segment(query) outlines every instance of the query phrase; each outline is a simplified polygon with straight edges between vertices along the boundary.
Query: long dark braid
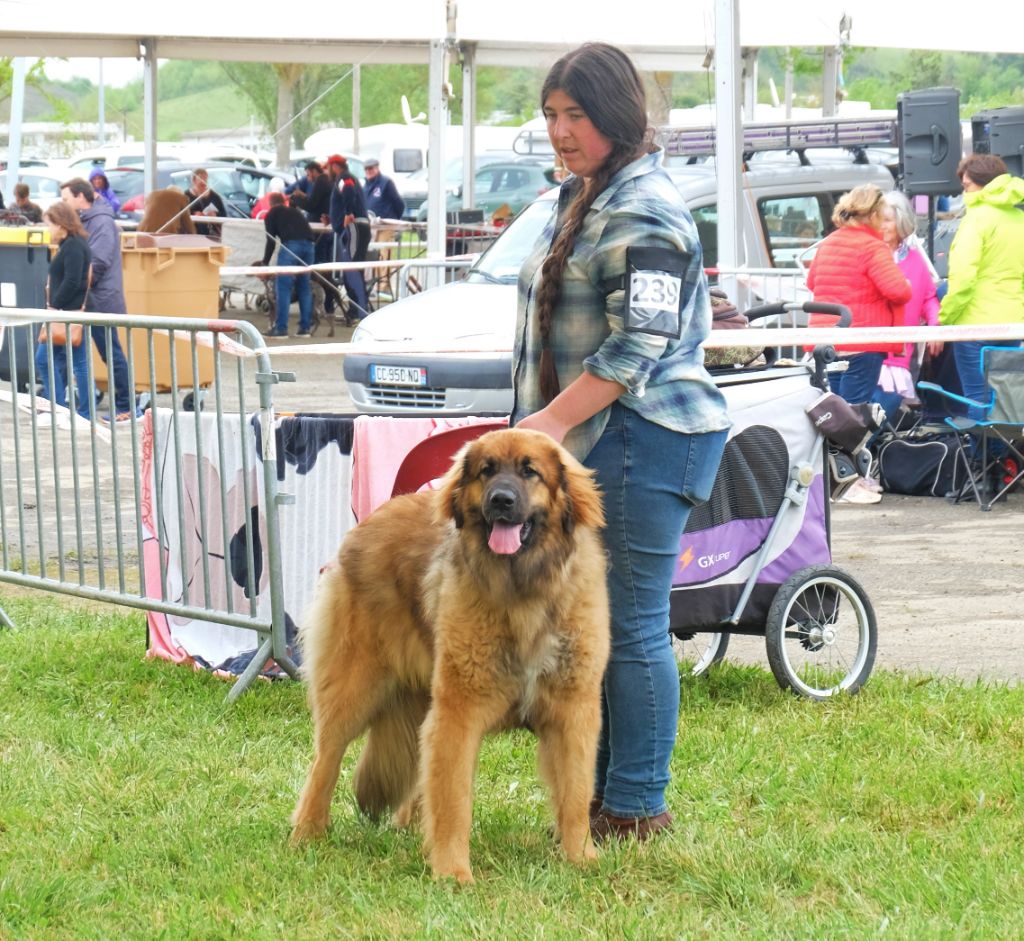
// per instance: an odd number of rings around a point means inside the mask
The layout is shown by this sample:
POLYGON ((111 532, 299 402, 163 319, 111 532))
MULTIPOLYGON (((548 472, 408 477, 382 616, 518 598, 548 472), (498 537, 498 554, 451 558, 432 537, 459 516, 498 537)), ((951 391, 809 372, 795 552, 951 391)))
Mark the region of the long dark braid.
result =
POLYGON ((650 148, 644 89, 633 63, 621 50, 607 44, 591 43, 582 46, 558 60, 549 73, 542 88, 541 101, 542 107, 552 92, 561 90, 578 104, 598 131, 610 141, 612 149, 599 170, 579 191, 570 205, 566 218, 542 267, 542 278, 537 297, 537 317, 542 346, 540 365, 540 390, 545 402, 550 402, 561 391, 550 338, 554 316, 561 294, 563 275, 588 211, 598 195, 604 191, 615 173, 650 148))

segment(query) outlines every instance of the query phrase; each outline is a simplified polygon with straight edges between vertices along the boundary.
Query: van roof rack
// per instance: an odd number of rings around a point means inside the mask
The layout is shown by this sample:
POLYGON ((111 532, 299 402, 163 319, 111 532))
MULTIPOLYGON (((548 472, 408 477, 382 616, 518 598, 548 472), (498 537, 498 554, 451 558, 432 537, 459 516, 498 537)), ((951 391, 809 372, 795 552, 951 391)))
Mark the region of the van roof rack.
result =
MULTIPOLYGON (((743 153, 745 157, 757 152, 770 151, 802 151, 812 148, 840 148, 858 151, 868 147, 898 147, 897 119, 825 118, 821 119, 768 123, 750 123, 743 126, 743 153)), ((715 126, 672 126, 657 127, 656 138, 664 148, 667 156, 694 158, 715 155, 717 135, 715 126)), ((514 153, 525 155, 554 155, 546 129, 524 129, 518 134, 513 144, 514 153)))
MULTIPOLYGON (((743 154, 748 155, 763 151, 801 151, 811 148, 840 148, 858 150, 868 147, 898 147, 897 119, 826 118, 772 123, 753 123, 743 125, 743 154)), ((656 129, 657 139, 665 149, 666 156, 689 157, 701 157, 716 154, 716 127, 662 126, 656 129)))
POLYGON ((554 151, 546 130, 534 128, 521 130, 514 140, 512 147, 514 153, 521 155, 531 155, 554 156, 554 151))

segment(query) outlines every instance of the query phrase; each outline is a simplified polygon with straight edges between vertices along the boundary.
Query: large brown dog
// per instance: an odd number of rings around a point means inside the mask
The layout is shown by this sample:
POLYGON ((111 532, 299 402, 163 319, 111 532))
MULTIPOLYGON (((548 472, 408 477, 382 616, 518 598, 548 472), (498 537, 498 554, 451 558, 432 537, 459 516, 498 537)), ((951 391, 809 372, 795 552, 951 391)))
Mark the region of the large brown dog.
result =
POLYGON ((371 817, 393 809, 397 823, 407 823, 420 808, 433 874, 472 882, 469 854, 473 777, 482 736, 490 730, 527 724, 539 737, 539 765, 551 794, 558 835, 568 858, 576 863, 595 856, 588 820, 600 723, 600 687, 610 644, 600 495, 587 470, 545 434, 515 429, 487 433, 461 449, 439 490, 396 497, 347 534, 336 564, 325 572, 303 626, 302 639, 315 733, 315 759, 293 816, 293 842, 316 836, 327 828, 332 795, 346 746, 366 729, 370 731, 354 777, 358 804, 371 817))

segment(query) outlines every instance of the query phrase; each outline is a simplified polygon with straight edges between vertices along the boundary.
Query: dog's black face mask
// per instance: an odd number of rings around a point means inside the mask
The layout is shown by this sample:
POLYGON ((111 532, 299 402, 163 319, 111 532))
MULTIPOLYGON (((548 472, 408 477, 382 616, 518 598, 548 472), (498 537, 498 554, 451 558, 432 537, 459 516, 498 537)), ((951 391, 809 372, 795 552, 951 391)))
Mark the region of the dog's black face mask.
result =
POLYGON ((481 512, 488 529, 488 545, 493 552, 503 555, 511 555, 518 551, 528 542, 533 530, 533 522, 530 516, 529 494, 521 476, 511 471, 502 471, 491 476, 483 490, 481 512))

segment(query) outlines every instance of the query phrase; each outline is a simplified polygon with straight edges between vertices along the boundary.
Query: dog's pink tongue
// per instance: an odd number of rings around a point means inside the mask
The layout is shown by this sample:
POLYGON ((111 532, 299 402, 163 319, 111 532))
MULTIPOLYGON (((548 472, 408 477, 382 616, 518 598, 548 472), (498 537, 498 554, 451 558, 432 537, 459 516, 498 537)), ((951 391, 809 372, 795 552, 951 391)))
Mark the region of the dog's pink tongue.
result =
POLYGON ((496 554, 513 554, 520 548, 521 544, 520 534, 521 530, 521 524, 514 525, 497 522, 493 524, 489 540, 489 546, 496 554))

